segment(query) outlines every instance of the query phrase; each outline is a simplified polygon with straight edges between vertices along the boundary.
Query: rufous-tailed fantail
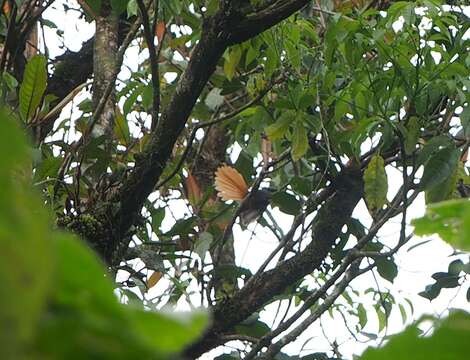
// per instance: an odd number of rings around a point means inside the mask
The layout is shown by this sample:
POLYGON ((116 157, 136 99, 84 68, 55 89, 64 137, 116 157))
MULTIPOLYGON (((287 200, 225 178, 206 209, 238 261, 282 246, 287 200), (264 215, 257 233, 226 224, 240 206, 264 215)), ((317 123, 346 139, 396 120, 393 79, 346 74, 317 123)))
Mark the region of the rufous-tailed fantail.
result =
POLYGON ((273 189, 258 189, 250 192, 247 183, 243 177, 235 168, 225 165, 223 165, 216 170, 215 177, 215 187, 218 193, 218 195, 223 201, 233 200, 241 203, 240 216, 241 225, 245 227, 250 223, 258 219, 266 209, 269 204, 271 198, 274 191, 273 189))

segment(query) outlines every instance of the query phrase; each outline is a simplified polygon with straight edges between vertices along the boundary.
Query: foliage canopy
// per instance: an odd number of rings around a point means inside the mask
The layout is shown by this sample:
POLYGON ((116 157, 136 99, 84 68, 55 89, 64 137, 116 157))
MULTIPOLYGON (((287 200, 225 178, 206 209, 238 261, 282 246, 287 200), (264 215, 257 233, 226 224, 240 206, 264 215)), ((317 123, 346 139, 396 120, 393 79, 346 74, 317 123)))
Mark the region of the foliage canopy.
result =
MULTIPOLYGON (((4 110, 0 124, 0 149, 12 156, 0 156, 0 235, 5 253, 0 265, 4 296, 0 297, 0 320, 13 323, 13 330, 0 337, 6 357, 20 356, 125 358, 138 355, 144 358, 184 357, 195 358, 231 341, 238 350, 218 358, 340 359, 342 348, 332 341, 330 351, 304 351, 293 357, 281 351, 328 314, 341 322, 354 339, 385 339, 392 313, 399 312, 405 324, 413 317, 413 303, 393 288, 401 249, 425 244, 413 242, 413 235, 436 234, 459 250, 470 250, 469 202, 470 180, 467 164, 470 124, 470 20, 465 2, 429 0, 415 1, 199 0, 195 1, 93 0, 62 3, 66 17, 78 10, 83 22, 95 23, 96 32, 77 52, 67 49, 55 58, 48 55, 48 36, 63 37, 62 29, 47 17, 48 8, 57 1, 4 1, 0 24, 2 49, 0 96, 4 110), (252 193, 268 186, 274 190, 270 207, 256 226, 240 229, 236 221, 245 202, 225 204, 214 193, 214 173, 223 163, 231 163, 252 186, 252 193), (261 228, 277 241, 276 247, 259 256, 257 269, 241 267, 237 257, 237 238, 261 228), (176 306, 206 307, 211 321, 197 313, 184 323, 156 310, 176 306), (408 209, 423 202, 429 205, 425 216, 412 221, 408 209), (356 280, 373 274, 376 285, 363 290, 356 280), (272 326, 261 320, 272 306, 279 307, 272 326), (107 273, 86 245, 62 230, 70 231, 81 237, 107 267, 107 273), (395 239, 383 237, 384 229, 395 222, 395 239), (374 333, 369 332, 372 317, 379 324, 374 333), (69 338, 58 346, 57 337, 66 332, 69 338), (49 34, 38 43, 38 28, 49 34), (30 138, 26 147, 18 127, 30 138)), ((433 319, 434 336, 417 339, 422 325, 414 324, 380 350, 367 350, 363 359, 396 359, 412 350, 422 358, 455 358, 468 352, 469 315, 454 311, 447 320, 433 319)), ((421 296, 433 301, 445 289, 468 287, 469 256, 455 250, 446 269, 433 275, 434 283, 418 285, 421 296)))

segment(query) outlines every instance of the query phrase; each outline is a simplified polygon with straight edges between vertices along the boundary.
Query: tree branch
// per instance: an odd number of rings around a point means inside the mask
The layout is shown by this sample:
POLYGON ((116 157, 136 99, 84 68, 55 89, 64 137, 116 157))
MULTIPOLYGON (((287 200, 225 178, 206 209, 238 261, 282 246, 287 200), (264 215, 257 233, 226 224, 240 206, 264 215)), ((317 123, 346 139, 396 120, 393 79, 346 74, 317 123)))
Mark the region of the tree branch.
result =
POLYGON ((257 12, 247 15, 240 21, 234 23, 230 33, 229 40, 230 44, 240 43, 249 39, 261 33, 290 16, 301 9, 311 1, 309 0, 278 0, 257 12))
POLYGON ((321 305, 318 306, 311 314, 289 333, 275 343, 271 344, 266 351, 259 359, 273 359, 275 356, 284 346, 293 341, 302 333, 326 311, 327 311, 334 302, 339 297, 354 278, 358 275, 361 259, 358 259, 353 262, 341 281, 337 284, 331 294, 326 297, 321 305))

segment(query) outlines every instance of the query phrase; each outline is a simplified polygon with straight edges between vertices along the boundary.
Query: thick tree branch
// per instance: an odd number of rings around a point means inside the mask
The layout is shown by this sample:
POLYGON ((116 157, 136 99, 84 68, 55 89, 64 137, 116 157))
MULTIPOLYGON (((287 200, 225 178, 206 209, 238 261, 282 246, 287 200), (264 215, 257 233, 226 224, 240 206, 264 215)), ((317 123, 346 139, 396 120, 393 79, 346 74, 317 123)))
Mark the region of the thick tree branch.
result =
POLYGON ((229 40, 231 44, 241 43, 261 33, 275 25, 301 9, 311 1, 309 0, 278 0, 261 10, 251 14, 246 15, 242 20, 234 24, 231 30, 229 40))

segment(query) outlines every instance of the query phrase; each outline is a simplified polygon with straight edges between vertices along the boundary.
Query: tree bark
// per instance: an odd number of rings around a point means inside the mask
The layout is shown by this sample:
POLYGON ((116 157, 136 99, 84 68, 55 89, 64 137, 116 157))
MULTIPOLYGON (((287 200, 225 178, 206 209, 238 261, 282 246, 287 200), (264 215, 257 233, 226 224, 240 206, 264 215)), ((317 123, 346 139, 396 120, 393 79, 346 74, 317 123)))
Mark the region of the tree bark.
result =
MULTIPOLYGON (((114 73, 116 68, 121 65, 116 63, 117 59, 118 43, 118 16, 114 14, 109 1, 102 2, 101 14, 95 20, 96 28, 93 55, 93 72, 94 76, 93 83, 93 89, 92 102, 95 109, 104 95, 106 89, 110 83, 114 81, 114 73)), ((106 147, 109 148, 113 135, 115 104, 115 90, 113 89, 107 99, 103 109, 98 118, 93 129, 93 136, 106 136, 106 147)))

